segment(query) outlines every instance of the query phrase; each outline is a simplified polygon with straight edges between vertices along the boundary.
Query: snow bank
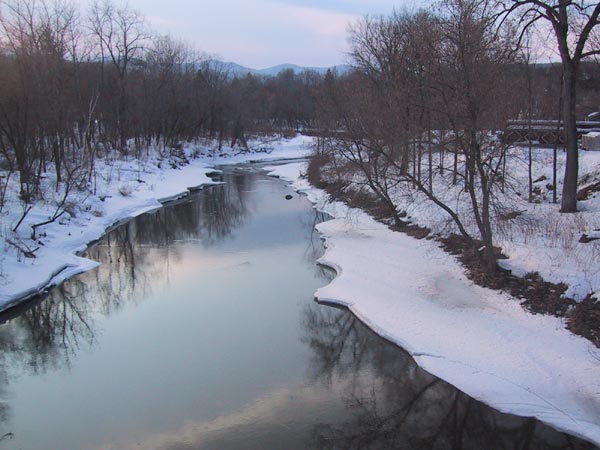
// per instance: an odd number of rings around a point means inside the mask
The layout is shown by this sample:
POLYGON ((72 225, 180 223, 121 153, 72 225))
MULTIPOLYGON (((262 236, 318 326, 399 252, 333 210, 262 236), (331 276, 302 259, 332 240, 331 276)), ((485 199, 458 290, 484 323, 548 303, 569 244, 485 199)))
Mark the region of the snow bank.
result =
POLYGON ((292 182, 295 189, 306 193, 317 208, 330 214, 335 218, 317 226, 324 237, 327 251, 319 262, 335 269, 338 275, 333 282, 316 292, 318 300, 344 305, 377 333, 407 350, 422 368, 452 384, 469 395, 507 413, 534 417, 557 428, 600 444, 600 353, 590 342, 567 331, 562 320, 554 317, 529 314, 509 295, 477 286, 468 280, 458 262, 432 241, 415 239, 401 233, 393 232, 361 211, 349 208, 338 202, 328 203, 324 192, 312 187, 298 175, 306 168, 301 164, 269 168, 270 174, 292 182))
MULTIPOLYGON (((594 292, 600 293, 600 242, 582 243, 578 241, 582 234, 589 234, 600 225, 600 196, 578 202, 579 214, 559 214, 560 204, 552 204, 552 169, 553 163, 552 148, 533 148, 534 203, 528 202, 528 183, 527 148, 516 147, 509 150, 507 165, 510 169, 510 179, 507 183, 505 193, 497 192, 495 201, 504 208, 503 213, 518 212, 517 217, 511 220, 494 219, 494 239, 508 259, 498 261, 501 266, 512 271, 516 276, 523 276, 530 272, 538 272, 544 280, 555 283, 566 283, 568 287, 565 295, 579 301, 594 292)), ((397 192, 395 200, 400 209, 406 210, 412 222, 431 229, 434 234, 446 235, 458 231, 447 215, 441 212, 438 206, 419 193, 405 198, 397 192)), ((462 193, 460 185, 454 186, 438 177, 434 186, 434 192, 459 212, 464 224, 473 236, 478 236, 478 231, 472 216, 469 196, 462 193)), ((581 151, 579 159, 581 186, 600 180, 600 152, 589 152, 581 151)), ((557 162, 558 169, 557 190, 562 193, 564 168, 566 160, 564 152, 559 152, 557 162)))
MULTIPOLYGON (((216 155, 208 148, 191 146, 186 149, 186 154, 200 156, 190 160, 190 164, 180 168, 173 168, 154 156, 143 162, 135 160, 97 161, 96 171, 98 175, 94 181, 97 194, 77 193, 72 199, 77 205, 72 209, 73 213, 65 214, 55 222, 38 229, 38 241, 30 240, 31 224, 43 222, 51 216, 55 208, 52 201, 37 204, 22 223, 16 235, 9 231, 17 222, 22 212, 19 202, 17 180, 13 177, 11 188, 0 221, 0 231, 11 240, 18 240, 17 244, 32 249, 39 248, 35 253, 36 258, 25 258, 10 244, 3 242, 4 250, 0 259, 0 310, 4 310, 45 289, 58 284, 70 277, 96 267, 97 263, 76 255, 86 249, 90 243, 102 237, 108 229, 135 216, 161 208, 163 203, 187 195, 191 190, 215 183, 206 175, 214 171, 214 165, 240 163, 249 161, 307 157, 310 150, 308 144, 312 141, 309 137, 300 136, 269 143, 270 151, 240 153, 238 149, 224 148, 216 155)), ((48 193, 52 193, 53 180, 50 173, 46 181, 48 193)))
MULTIPOLYGON (((551 191, 547 190, 546 185, 552 182, 552 150, 543 148, 534 149, 534 179, 540 180, 533 184, 541 193, 540 204, 531 204, 527 202, 527 171, 525 149, 516 149, 517 153, 512 155, 511 166, 516 182, 516 186, 523 195, 516 199, 512 196, 513 210, 523 211, 522 216, 517 217, 505 233, 498 230, 496 237, 497 243, 510 259, 498 261, 500 265, 513 271, 514 275, 521 276, 536 271, 547 281, 558 283, 564 282, 569 286, 565 295, 578 301, 593 293, 600 294, 600 241, 585 243, 579 241, 582 234, 593 235, 595 230, 600 224, 600 195, 578 203, 579 212, 575 214, 559 214, 559 206, 551 203, 551 191)), ((581 151, 579 157, 580 188, 600 179, 600 152, 581 151)), ((565 157, 563 152, 558 153, 558 193, 562 192, 565 157)))

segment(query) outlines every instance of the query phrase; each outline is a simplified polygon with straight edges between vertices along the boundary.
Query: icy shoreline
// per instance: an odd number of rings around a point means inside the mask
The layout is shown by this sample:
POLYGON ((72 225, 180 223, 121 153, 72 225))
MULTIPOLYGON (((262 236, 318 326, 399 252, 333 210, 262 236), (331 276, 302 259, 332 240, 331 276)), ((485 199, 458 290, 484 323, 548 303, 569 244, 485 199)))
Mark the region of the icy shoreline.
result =
POLYGON ((408 351, 422 368, 452 384, 469 395, 488 404, 501 411, 523 416, 533 416, 558 429, 600 444, 600 352, 590 342, 567 331, 562 320, 555 317, 528 314, 510 295, 474 285, 465 275, 464 270, 455 258, 446 253, 433 241, 417 240, 401 233, 393 232, 361 211, 349 208, 338 202, 328 203, 326 194, 299 177, 306 165, 298 163, 269 168, 270 174, 290 182, 295 189, 306 194, 314 206, 335 218, 316 226, 326 242, 326 253, 318 262, 336 269, 337 276, 332 283, 316 291, 317 300, 344 306, 378 334, 408 351))
MULTIPOLYGON (((135 168, 136 161, 128 162, 129 166, 120 168, 119 182, 107 183, 99 189, 102 193, 94 198, 86 198, 85 203, 89 205, 88 212, 80 214, 76 217, 54 222, 40 229, 42 242, 33 259, 19 258, 6 252, 0 261, 2 278, 0 285, 0 311, 4 311, 39 295, 70 278, 97 267, 98 263, 80 256, 91 245, 115 227, 142 214, 154 211, 203 187, 218 184, 207 175, 216 172, 214 166, 250 162, 294 159, 306 157, 310 152, 309 144, 310 138, 300 136, 293 139, 278 141, 271 153, 245 153, 234 155, 232 149, 226 150, 216 157, 202 157, 190 160, 189 164, 179 168, 162 169, 152 166, 148 172, 141 173, 135 168), (124 186, 128 191, 123 195, 124 186)), ((48 210, 41 209, 29 215, 21 227, 23 239, 27 240, 28 224, 41 220, 48 210)), ((5 223, 16 221, 18 211, 5 219, 5 223)))

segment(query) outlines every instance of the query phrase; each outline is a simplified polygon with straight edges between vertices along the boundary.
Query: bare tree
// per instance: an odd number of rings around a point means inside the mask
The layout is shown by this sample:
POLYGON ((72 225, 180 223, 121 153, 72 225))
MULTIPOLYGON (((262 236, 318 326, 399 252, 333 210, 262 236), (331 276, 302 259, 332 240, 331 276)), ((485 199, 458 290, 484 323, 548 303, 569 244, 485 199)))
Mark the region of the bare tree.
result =
MULTIPOLYGON (((119 145, 122 151, 126 150, 129 133, 128 80, 131 67, 142 55, 147 45, 149 35, 146 29, 145 20, 142 15, 127 6, 119 7, 109 0, 105 0, 101 3, 97 2, 92 5, 90 17, 90 29, 99 41, 101 64, 105 64, 104 58, 108 59, 114 70, 116 76, 117 98, 117 120, 119 145)), ((103 95, 110 96, 106 91, 103 95)))
POLYGON ((563 93, 564 97, 563 110, 567 157, 561 203, 561 212, 577 212, 578 154, 577 129, 576 124, 577 82, 581 61, 588 57, 600 54, 600 49, 596 46, 591 45, 590 38, 596 28, 600 23, 600 3, 594 1, 580 0, 514 0, 511 4, 505 3, 505 15, 518 14, 520 23, 524 30, 537 23, 544 22, 550 25, 556 39, 558 52, 560 56, 563 68, 563 93))
POLYGON ((5 37, 7 72, 4 79, 8 88, 2 97, 0 108, 3 118, 0 128, 3 148, 11 147, 14 153, 16 165, 21 175, 22 198, 30 197, 32 193, 27 191, 36 184, 35 180, 46 168, 46 163, 50 158, 54 163, 58 190, 62 177, 65 150, 71 143, 72 133, 70 129, 71 111, 70 107, 72 74, 67 65, 67 49, 71 44, 69 30, 75 27, 76 16, 74 7, 65 3, 47 4, 43 1, 24 0, 19 2, 7 1, 3 2, 5 13, 0 20, 5 37))
POLYGON ((484 247, 484 257, 488 271, 493 272, 496 267, 496 256, 494 252, 491 216, 495 190, 500 179, 502 163, 505 156, 505 147, 489 134, 489 130, 499 127, 493 125, 498 119, 494 111, 502 101, 509 87, 506 67, 513 63, 515 55, 510 44, 510 32, 496 28, 494 13, 495 2, 481 1, 448 0, 444 2, 442 26, 445 44, 443 52, 444 63, 443 78, 438 79, 442 83, 448 114, 448 119, 454 129, 456 144, 464 158, 465 164, 464 178, 466 190, 471 200, 471 209, 484 247))
POLYGON ((447 0, 435 13, 429 12, 395 14, 387 18, 365 19, 352 29, 352 54, 358 72, 342 81, 328 80, 329 99, 325 108, 338 119, 327 119, 329 124, 343 131, 331 133, 330 143, 323 148, 330 158, 337 190, 347 196, 350 189, 367 190, 376 196, 399 227, 403 223, 397 195, 410 195, 415 190, 445 211, 467 242, 480 251, 486 272, 492 273, 497 269, 492 223, 497 201, 496 191, 503 180, 502 168, 507 149, 491 131, 499 128, 509 112, 511 72, 515 57, 509 31, 496 27, 495 4, 491 1, 447 0), (458 208, 446 193, 450 190, 460 197, 459 186, 451 187, 456 178, 461 178, 470 202, 469 210, 458 208), (455 155, 453 168, 445 171, 443 159, 444 147, 455 155), (434 194, 434 180, 449 187, 434 194), (441 137, 447 134, 453 139, 443 143, 441 137), (454 172, 452 180, 446 179, 446 173, 454 172), (449 134, 440 132, 449 126, 449 134))

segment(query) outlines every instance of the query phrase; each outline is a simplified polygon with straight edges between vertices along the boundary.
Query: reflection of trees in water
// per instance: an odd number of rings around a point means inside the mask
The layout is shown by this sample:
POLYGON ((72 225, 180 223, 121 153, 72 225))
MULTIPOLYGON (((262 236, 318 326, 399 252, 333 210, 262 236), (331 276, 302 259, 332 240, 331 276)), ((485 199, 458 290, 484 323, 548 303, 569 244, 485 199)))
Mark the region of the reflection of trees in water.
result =
POLYGON ((198 240, 206 247, 212 246, 230 236, 234 229, 244 223, 250 213, 248 194, 249 187, 255 182, 256 174, 245 174, 227 173, 224 178, 225 184, 208 187, 168 207, 160 209, 154 213, 141 216, 114 231, 111 235, 126 228, 131 235, 131 241, 138 246, 150 245, 154 247, 167 247, 179 241, 198 240))
POLYGON ((68 364, 70 358, 80 347, 81 342, 90 345, 94 343, 94 325, 91 318, 93 310, 109 315, 120 308, 127 302, 146 297, 152 292, 153 287, 167 284, 173 263, 181 258, 179 248, 172 243, 181 240, 200 240, 207 246, 226 238, 236 226, 240 225, 249 213, 246 191, 255 178, 252 174, 232 174, 225 177, 227 184, 200 191, 190 200, 160 210, 153 214, 143 215, 111 231, 102 241, 87 252, 88 257, 101 263, 99 268, 53 289, 47 296, 23 307, 20 311, 4 316, 4 320, 13 320, 0 328, 0 344, 4 357, 7 353, 18 354, 35 373, 39 373, 68 364))
POLYGON ((225 175, 224 180, 226 184, 207 189, 204 201, 204 210, 201 216, 203 220, 202 227, 203 231, 202 240, 205 246, 211 246, 223 240, 231 235, 234 229, 242 225, 249 217, 251 213, 249 202, 249 192, 256 181, 258 175, 254 173, 232 173, 225 175))
MULTIPOLYGON (((237 226, 241 225, 250 212, 247 199, 248 186, 256 180, 253 174, 233 174, 225 177, 226 184, 201 191, 182 202, 139 217, 113 230, 97 245, 89 249, 86 256, 101 263, 100 267, 54 289, 46 296, 0 316, 0 398, 7 398, 5 390, 13 376, 25 371, 42 374, 48 371, 70 366, 71 359, 83 345, 90 346, 95 343, 95 324, 92 318, 94 311, 109 316, 127 304, 148 297, 155 287, 167 285, 175 263, 181 259, 180 248, 173 244, 179 241, 199 240, 207 247, 227 238, 237 226)), ((9 413, 9 403, 0 402, 0 422, 5 421, 9 413)))
POLYGON ((101 243, 88 251, 89 258, 102 262, 100 268, 94 272, 95 280, 93 289, 101 293, 100 310, 107 315, 119 310, 125 303, 148 297, 157 286, 169 286, 172 273, 182 256, 182 248, 177 242, 199 241, 207 248, 227 238, 237 226, 241 225, 249 213, 246 195, 250 175, 242 175, 228 174, 225 180, 227 184, 215 186, 201 191, 183 201, 159 210, 155 213, 141 216, 109 233, 101 243))
POLYGON ((312 304, 305 312, 306 341, 314 352, 311 368, 315 377, 329 383, 343 386, 343 396, 348 416, 336 423, 320 423, 313 429, 313 447, 320 449, 480 449, 576 449, 595 448, 594 446, 558 432, 532 418, 521 418, 500 413, 469 397, 452 386, 420 369, 408 354, 372 333, 349 312, 312 304))
MULTIPOLYGON (((324 248, 323 241, 320 234, 316 231, 315 227, 319 224, 330 219, 330 216, 313 208, 313 214, 310 221, 307 221, 303 224, 309 232, 307 239, 308 244, 305 250, 303 257, 304 261, 309 265, 315 267, 315 276, 317 279, 330 280, 334 277, 333 271, 329 268, 315 263, 315 261, 323 255, 324 248)), ((308 216, 302 215, 303 218, 308 216)))
POLYGON ((81 281, 76 281, 67 285, 62 285, 44 300, 29 309, 15 319, 14 325, 18 330, 23 351, 27 356, 27 366, 35 373, 44 373, 50 369, 56 369, 69 364, 71 356, 75 355, 81 344, 92 345, 95 338, 94 325, 91 315, 90 305, 84 298, 86 287, 81 281))
POLYGON ((150 282, 154 279, 158 282, 162 281, 162 277, 158 276, 156 266, 163 267, 164 261, 151 257, 155 252, 154 248, 140 244, 137 239, 138 219, 114 230, 98 245, 88 251, 87 257, 102 263, 96 270, 81 277, 84 287, 83 295, 88 303, 94 303, 98 311, 108 316, 122 308, 128 302, 133 302, 148 295, 151 290, 150 282))
POLYGON ((56 288, 49 294, 30 303, 22 308, 3 316, 0 331, 0 346, 3 359, 2 367, 3 371, 7 365, 21 365, 34 374, 44 373, 48 370, 69 366, 70 359, 83 344, 92 345, 95 339, 94 325, 91 306, 83 297, 86 287, 81 281, 75 280, 67 285, 62 285, 56 288))
POLYGON ((0 373, 4 374, 8 373, 7 366, 17 366, 35 374, 41 374, 47 371, 69 366, 71 357, 75 355, 82 345, 92 345, 95 339, 95 334, 90 305, 81 297, 86 288, 84 284, 75 280, 67 286, 63 285, 58 287, 50 294, 29 304, 25 309, 0 327, 0 346, 3 356, 0 373))
MULTIPOLYGON (((23 372, 39 374, 69 366, 71 358, 83 344, 92 345, 95 339, 94 324, 92 320, 90 306, 81 295, 86 288, 82 282, 75 280, 67 286, 56 287, 50 294, 29 304, 19 312, 15 311, 3 316, 0 331, 0 398, 7 398, 5 390, 13 377, 23 372)), ((10 411, 10 402, 0 402, 0 422, 7 421, 10 411)))
MULTIPOLYGON (((8 399, 7 389, 10 379, 8 369, 9 365, 8 360, 14 355, 19 352, 14 342, 13 332, 5 327, 0 327, 0 400, 0 424, 8 420, 10 416, 10 405, 8 399)), ((1 429, 0 435, 3 435, 5 431, 1 429)))

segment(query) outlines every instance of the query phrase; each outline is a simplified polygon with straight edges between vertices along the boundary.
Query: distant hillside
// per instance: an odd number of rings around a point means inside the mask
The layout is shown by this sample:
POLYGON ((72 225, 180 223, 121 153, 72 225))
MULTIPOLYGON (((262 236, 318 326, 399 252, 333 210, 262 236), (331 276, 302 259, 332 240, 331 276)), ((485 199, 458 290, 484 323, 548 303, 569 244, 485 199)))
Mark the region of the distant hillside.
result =
POLYGON ((321 74, 325 74, 328 69, 336 70, 338 74, 345 74, 351 67, 347 65, 340 65, 329 67, 304 67, 293 64, 282 64, 267 68, 261 69, 255 69, 246 67, 233 62, 214 61, 214 65, 221 65, 224 69, 229 71, 232 76, 244 76, 248 74, 263 76, 276 76, 281 72, 287 70, 292 70, 296 74, 309 70, 321 74))

